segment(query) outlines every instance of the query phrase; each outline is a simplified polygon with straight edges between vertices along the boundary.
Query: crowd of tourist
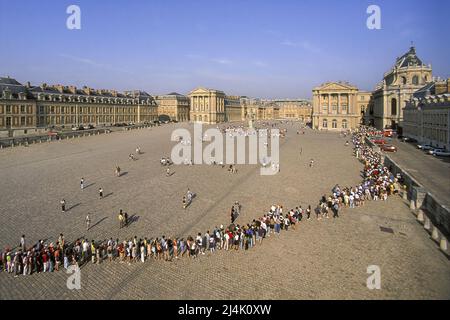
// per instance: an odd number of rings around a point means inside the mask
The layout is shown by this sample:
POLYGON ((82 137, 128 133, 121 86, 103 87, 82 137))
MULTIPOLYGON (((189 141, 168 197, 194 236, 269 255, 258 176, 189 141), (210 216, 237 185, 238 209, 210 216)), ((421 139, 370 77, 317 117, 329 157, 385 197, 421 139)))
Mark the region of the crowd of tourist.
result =
MULTIPOLYGON (((364 165, 362 182, 355 187, 343 187, 336 185, 331 189, 331 194, 322 196, 314 210, 310 205, 306 208, 299 206, 285 211, 281 204, 272 205, 266 213, 248 223, 236 223, 236 219, 240 214, 241 206, 237 201, 233 206, 231 212, 231 224, 227 226, 219 225, 210 230, 193 236, 181 237, 165 236, 124 239, 120 240, 111 238, 103 241, 81 238, 69 243, 65 239, 62 233, 55 242, 50 243, 40 240, 36 243, 29 245, 23 235, 18 246, 12 249, 6 248, 0 255, 0 270, 10 273, 15 276, 57 271, 62 267, 66 269, 71 265, 83 265, 89 262, 97 264, 114 260, 128 264, 153 260, 162 260, 171 261, 185 257, 194 259, 200 255, 211 254, 219 250, 228 251, 249 250, 262 244, 265 239, 280 236, 281 232, 295 230, 297 225, 304 220, 311 220, 312 210, 317 220, 328 219, 332 213, 332 218, 338 218, 341 208, 352 208, 364 206, 366 201, 384 201, 389 196, 398 192, 398 180, 383 164, 381 155, 366 144, 365 137, 372 134, 373 129, 366 127, 361 127, 352 134, 355 155, 364 165)), ((123 217, 120 223, 120 229, 128 224, 126 214, 121 211, 119 215, 123 217)))

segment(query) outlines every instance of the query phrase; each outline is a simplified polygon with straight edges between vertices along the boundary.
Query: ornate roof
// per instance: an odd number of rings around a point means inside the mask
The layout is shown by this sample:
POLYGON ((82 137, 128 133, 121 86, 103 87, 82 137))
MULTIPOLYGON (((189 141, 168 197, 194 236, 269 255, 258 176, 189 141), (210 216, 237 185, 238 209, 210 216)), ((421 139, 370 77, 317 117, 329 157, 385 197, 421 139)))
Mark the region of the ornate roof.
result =
POLYGON ((410 47, 409 51, 400 57, 396 59, 396 67, 401 68, 411 66, 424 66, 423 62, 417 57, 415 47, 413 46, 411 47, 410 47))

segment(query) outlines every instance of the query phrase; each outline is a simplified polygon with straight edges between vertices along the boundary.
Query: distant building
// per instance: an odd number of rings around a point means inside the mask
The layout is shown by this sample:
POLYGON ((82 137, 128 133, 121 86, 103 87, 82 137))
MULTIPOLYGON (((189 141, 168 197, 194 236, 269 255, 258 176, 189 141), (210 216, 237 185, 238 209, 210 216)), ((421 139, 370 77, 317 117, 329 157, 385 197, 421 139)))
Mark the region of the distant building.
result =
MULTIPOLYGON (((313 129, 320 130, 338 130, 353 129, 359 126, 361 122, 361 113, 360 104, 358 101, 358 95, 359 91, 357 87, 345 82, 327 82, 313 89, 313 112, 312 116, 313 120, 313 129)), ((366 92, 362 94, 366 97, 366 92)))
POLYGON ((298 120, 309 124, 312 120, 312 106, 310 100, 300 99, 280 99, 278 100, 273 100, 273 102, 279 106, 279 115, 280 119, 293 120, 298 120))
POLYGON ((38 86, 33 86, 29 83, 25 86, 10 78, 0 78, 0 130, 2 136, 12 136, 28 134, 44 129, 50 128, 61 129, 88 125, 101 126, 109 126, 118 123, 137 123, 150 122, 157 119, 157 105, 152 96, 142 91, 127 91, 122 93, 114 90, 97 90, 85 86, 80 89, 74 86, 52 85, 42 84, 38 86))
POLYGON ((200 87, 195 89, 188 94, 190 101, 190 120, 194 122, 206 123, 210 124, 224 122, 225 120, 225 93, 222 91, 211 89, 204 88, 200 87))
POLYGON ((226 95, 224 101, 225 105, 226 121, 241 121, 245 120, 244 108, 242 106, 241 101, 241 97, 239 96, 232 96, 226 95))
POLYGON ((18 134, 26 134, 36 129, 37 118, 36 107, 36 101, 27 88, 14 79, 7 77, 0 77, 0 137, 5 137, 12 136, 14 131, 18 134))
POLYGON ((431 65, 426 65, 417 57, 415 47, 411 47, 408 52, 397 59, 393 68, 384 74, 383 81, 377 87, 373 94, 374 105, 373 122, 376 127, 380 129, 387 128, 397 129, 403 119, 403 109, 412 96, 415 91, 419 89, 432 80, 432 70, 431 65))
POLYGON ((190 105, 190 101, 189 97, 188 97, 175 92, 165 95, 159 95, 154 97, 158 106, 158 116, 167 116, 171 120, 175 120, 181 122, 189 121, 190 105))
POLYGON ((450 152, 450 79, 442 81, 434 81, 429 83, 414 93, 412 99, 408 102, 403 110, 403 135, 417 140, 421 143, 429 144, 436 147, 444 148, 450 152))

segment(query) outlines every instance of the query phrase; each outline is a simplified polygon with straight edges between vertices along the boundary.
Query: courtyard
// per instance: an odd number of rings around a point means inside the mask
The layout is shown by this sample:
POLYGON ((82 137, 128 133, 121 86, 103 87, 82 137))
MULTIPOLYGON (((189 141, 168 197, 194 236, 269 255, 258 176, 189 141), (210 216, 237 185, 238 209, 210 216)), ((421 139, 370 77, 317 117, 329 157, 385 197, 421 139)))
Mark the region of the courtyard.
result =
MULTIPOLYGON (((172 167, 173 175, 168 178, 159 161, 162 156, 169 157, 174 143, 170 141, 171 132, 178 127, 192 129, 191 125, 179 123, 153 128, 121 132, 2 150, 0 156, 0 247, 15 247, 24 233, 29 245, 41 239, 54 243, 61 232, 69 242, 82 237, 95 240, 138 237, 186 237, 229 223, 229 209, 236 200, 244 206, 236 223, 246 223, 263 215, 272 204, 282 204, 285 208, 315 206, 323 194, 328 194, 334 185, 352 186, 360 182, 362 166, 352 155, 352 148, 344 146, 346 139, 338 134, 306 130, 305 134, 296 135, 298 125, 284 124, 288 131, 286 137, 280 140, 280 174, 261 177, 258 165, 237 165, 238 173, 232 174, 219 166, 197 165, 172 167), (188 188, 198 195, 185 211, 180 201, 188 188), (128 227, 120 229, 117 214, 121 208, 133 219, 128 227), (139 145, 142 151, 135 161, 129 161, 128 156, 139 145), (89 211, 92 220, 91 229, 86 231, 84 219, 89 211), (59 201, 65 198, 69 211, 61 213, 59 201), (117 164, 122 168, 122 177, 116 177, 113 170, 117 164), (105 199, 98 199, 99 187, 104 189, 105 199), (83 176, 86 188, 81 191, 79 184, 83 176), (311 158, 316 162, 312 169, 308 165, 311 158)), ((128 265, 115 262, 96 265, 88 264, 82 268, 81 290, 69 290, 65 285, 69 275, 62 271, 14 278, 4 272, 0 272, 0 299, 49 299, 302 299, 450 299, 450 262, 438 249, 400 197, 390 197, 387 202, 367 202, 363 208, 344 209, 339 219, 304 220, 293 230, 265 239, 262 245, 248 251, 220 252, 193 260, 185 258, 173 262, 153 261, 128 265), (369 290, 366 286, 368 265, 378 265, 381 270, 381 290, 369 290), (392 228, 393 233, 382 232, 380 227, 392 228)))

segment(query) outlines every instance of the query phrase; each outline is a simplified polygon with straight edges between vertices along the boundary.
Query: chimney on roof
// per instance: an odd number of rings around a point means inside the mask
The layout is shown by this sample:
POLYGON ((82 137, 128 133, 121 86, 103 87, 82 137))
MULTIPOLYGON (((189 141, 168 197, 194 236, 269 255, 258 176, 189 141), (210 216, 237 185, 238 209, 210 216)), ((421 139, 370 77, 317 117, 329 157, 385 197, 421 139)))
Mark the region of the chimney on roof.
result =
POLYGON ((70 93, 75 94, 76 94, 77 89, 76 86, 68 86, 68 89, 70 93))
POLYGON ((47 84, 46 83, 42 83, 41 86, 41 87, 44 91, 47 87, 47 84))
POLYGON ((64 86, 63 86, 59 84, 54 87, 61 93, 65 92, 64 91, 64 86))
POLYGON ((86 86, 83 86, 83 91, 84 91, 86 95, 90 95, 92 91, 92 89, 86 86))
POLYGON ((27 81, 26 83, 26 87, 29 88, 31 88, 31 84, 30 81, 27 81))

